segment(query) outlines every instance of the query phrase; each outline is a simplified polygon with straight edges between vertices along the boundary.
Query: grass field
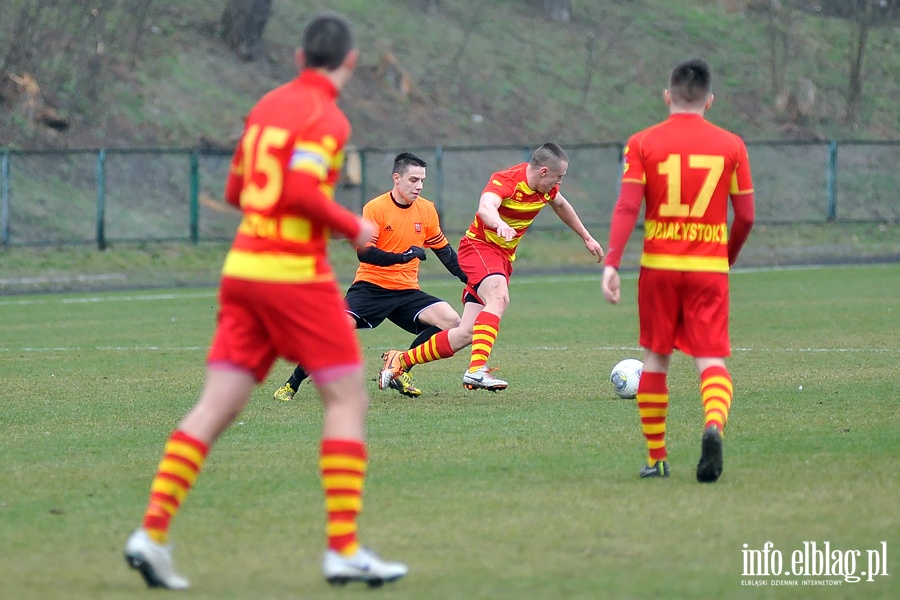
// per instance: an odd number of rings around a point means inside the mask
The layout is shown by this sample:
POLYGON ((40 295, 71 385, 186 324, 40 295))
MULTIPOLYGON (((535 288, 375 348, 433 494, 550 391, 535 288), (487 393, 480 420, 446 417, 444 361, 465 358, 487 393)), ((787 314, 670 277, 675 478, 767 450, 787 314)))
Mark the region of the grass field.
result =
MULTIPOLYGON (((715 485, 699 485, 694 478, 702 421, 696 375, 684 356, 673 361, 668 445, 673 476, 667 480, 639 480, 645 450, 634 402, 615 398, 607 378, 613 363, 638 354, 634 275, 626 276, 623 305, 612 307, 602 301, 596 276, 513 277, 512 299, 492 360, 511 387, 501 394, 467 392, 459 385, 467 354, 416 369, 414 378, 425 394, 415 401, 369 386, 373 399, 369 423, 370 473, 361 523, 362 539, 386 556, 410 563, 410 577, 373 593, 361 586, 332 590, 320 576, 324 513, 317 466, 321 409, 310 386, 303 386, 293 402, 279 405, 270 398, 292 367, 281 362, 235 426, 218 442, 173 528, 178 568, 193 581, 189 598, 338 598, 374 595, 384 599, 737 598, 900 598, 897 458, 900 447, 900 266, 890 265, 734 272, 731 370, 737 391, 726 441, 724 476, 715 485), (839 577, 744 577, 743 547, 761 550, 767 541, 783 554, 785 570, 805 541, 861 553, 854 572, 867 570, 867 550, 886 548, 886 575, 852 584, 839 577), (779 587, 776 581, 841 580, 832 587, 779 587)), ((198 394, 216 307, 212 288, 0 297, 0 597, 21 599, 123 599, 148 597, 142 582, 122 561, 123 541, 139 521, 164 439, 198 394)), ((360 334, 373 377, 383 349, 408 345, 409 336, 389 324, 360 334)), ((458 305, 459 284, 434 280, 426 288, 458 305)))

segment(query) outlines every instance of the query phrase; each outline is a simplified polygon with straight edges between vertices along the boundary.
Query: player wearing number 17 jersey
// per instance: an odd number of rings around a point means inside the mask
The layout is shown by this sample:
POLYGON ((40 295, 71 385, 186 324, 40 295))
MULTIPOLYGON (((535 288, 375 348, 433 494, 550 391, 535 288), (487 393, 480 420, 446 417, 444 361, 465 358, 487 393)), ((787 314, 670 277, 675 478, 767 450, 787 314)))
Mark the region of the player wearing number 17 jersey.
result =
POLYGON ((630 137, 624 151, 624 170, 619 198, 614 210, 602 285, 605 298, 615 305, 621 296, 618 270, 628 238, 636 225, 642 198, 645 202, 644 242, 638 286, 640 342, 645 351, 644 368, 637 392, 638 407, 649 456, 640 477, 665 477, 669 475, 665 438, 668 403, 667 375, 673 350, 677 348, 693 358, 700 377, 700 392, 705 414, 705 425, 696 477, 700 482, 715 482, 723 470, 723 435, 733 395, 732 380, 723 360, 730 355, 728 274, 751 230, 754 218, 754 201, 748 153, 740 137, 707 121, 704 115, 713 102, 710 67, 703 59, 689 59, 674 67, 664 98, 671 111, 668 119, 630 137), (735 215, 729 231, 728 221, 729 198, 735 215))
POLYGON ((345 307, 326 255, 330 230, 348 239, 360 248, 374 235, 374 226, 334 203, 333 196, 350 130, 349 122, 335 103, 339 91, 350 78, 358 59, 348 22, 334 13, 312 19, 303 32, 303 46, 296 55, 301 74, 294 80, 266 94, 249 112, 241 139, 233 157, 225 191, 227 202, 239 207, 244 215, 222 269, 217 326, 207 358, 207 375, 199 400, 170 435, 154 478, 141 525, 128 539, 125 550, 126 562, 140 573, 149 587, 186 589, 189 582, 175 571, 168 542, 170 525, 198 476, 212 445, 246 407, 255 385, 263 381, 278 356, 302 364, 312 377, 324 404, 324 421, 319 460, 325 498, 327 547, 321 567, 327 580, 335 585, 358 580, 375 586, 405 576, 407 565, 384 561, 358 543, 357 516, 361 509, 366 466, 365 421, 369 399, 364 385, 362 361, 357 339, 344 314, 345 307))

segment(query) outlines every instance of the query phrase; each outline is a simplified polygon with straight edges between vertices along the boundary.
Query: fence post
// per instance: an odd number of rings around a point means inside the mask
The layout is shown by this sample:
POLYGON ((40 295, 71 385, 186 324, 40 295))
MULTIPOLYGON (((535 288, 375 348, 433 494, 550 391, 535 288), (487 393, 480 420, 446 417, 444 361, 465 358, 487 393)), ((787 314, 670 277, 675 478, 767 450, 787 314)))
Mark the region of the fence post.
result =
POLYGON ((99 250, 106 250, 105 229, 105 165, 106 153, 105 149, 100 149, 97 156, 96 171, 97 204, 96 211, 96 239, 99 250))
POLYGON ((368 152, 364 149, 359 149, 358 153, 360 162, 360 182, 359 187, 360 191, 359 206, 359 211, 360 213, 367 200, 366 194, 368 177, 367 168, 367 164, 366 157, 368 152))
POLYGON ((193 149, 190 154, 190 184, 189 199, 190 221, 190 239, 193 244, 198 244, 199 240, 199 161, 199 153, 197 149, 193 149))
POLYGON ((436 209, 440 220, 443 220, 444 214, 444 183, 443 160, 443 147, 439 144, 435 149, 434 155, 435 159, 435 196, 436 209))
POLYGON ((9 220, 9 150, 5 149, 0 160, 0 198, 2 198, 2 214, 0 214, 0 218, 2 218, 2 246, 9 246, 10 229, 9 220))
POLYGON ((832 221, 836 220, 837 200, 837 156, 838 146, 836 141, 833 140, 828 143, 829 153, 829 160, 827 178, 828 210, 827 220, 832 221))

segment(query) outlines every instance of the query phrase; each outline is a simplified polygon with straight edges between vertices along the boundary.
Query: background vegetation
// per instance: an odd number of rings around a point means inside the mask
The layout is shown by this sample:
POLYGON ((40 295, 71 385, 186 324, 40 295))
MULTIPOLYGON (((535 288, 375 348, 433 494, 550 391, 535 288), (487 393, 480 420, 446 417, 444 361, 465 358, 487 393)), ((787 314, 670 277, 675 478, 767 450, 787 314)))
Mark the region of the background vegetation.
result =
POLYGON ((231 146, 245 112, 262 93, 295 74, 292 55, 307 17, 325 7, 346 13, 356 25, 362 56, 361 68, 342 100, 355 126, 354 141, 359 146, 403 146, 425 144, 537 143, 548 138, 562 143, 615 142, 665 115, 660 95, 673 62, 697 53, 710 59, 715 69, 717 102, 710 117, 750 139, 897 138, 899 121, 900 55, 896 0, 819 1, 783 0, 654 0, 559 1, 398 0, 393 2, 287 0, 7 0, 0 7, 0 146, 27 148, 66 147, 231 146), (258 46, 234 42, 234 5, 267 6, 270 15, 258 46), (568 22, 553 22, 547 6, 562 3, 570 6, 568 22))

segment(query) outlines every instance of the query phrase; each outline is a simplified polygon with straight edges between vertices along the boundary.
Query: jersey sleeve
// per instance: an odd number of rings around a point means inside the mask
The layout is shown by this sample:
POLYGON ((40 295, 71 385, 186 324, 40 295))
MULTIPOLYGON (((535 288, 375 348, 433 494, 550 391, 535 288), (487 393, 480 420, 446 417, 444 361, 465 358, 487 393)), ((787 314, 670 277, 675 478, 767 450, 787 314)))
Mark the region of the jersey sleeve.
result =
POLYGON ((640 143, 637 136, 631 136, 623 151, 623 168, 622 183, 631 183, 646 184, 646 177, 645 166, 640 153, 640 143))
POLYGON ((448 245, 449 243, 441 229, 438 214, 433 204, 430 204, 428 209, 425 214, 425 247, 436 250, 448 245))
POLYGON ((483 193, 492 193, 498 196, 502 199, 511 197, 516 189, 517 182, 511 178, 499 172, 494 172, 482 192, 483 193))
POLYGON ((745 194, 751 194, 754 192, 750 167, 748 152, 743 141, 738 138, 740 144, 737 164, 730 183, 729 194, 733 196, 745 194))
POLYGON ((376 202, 369 201, 363 206, 362 215, 363 219, 371 222, 376 225, 376 230, 370 245, 377 246, 378 238, 383 222, 383 212, 378 207, 376 202))

